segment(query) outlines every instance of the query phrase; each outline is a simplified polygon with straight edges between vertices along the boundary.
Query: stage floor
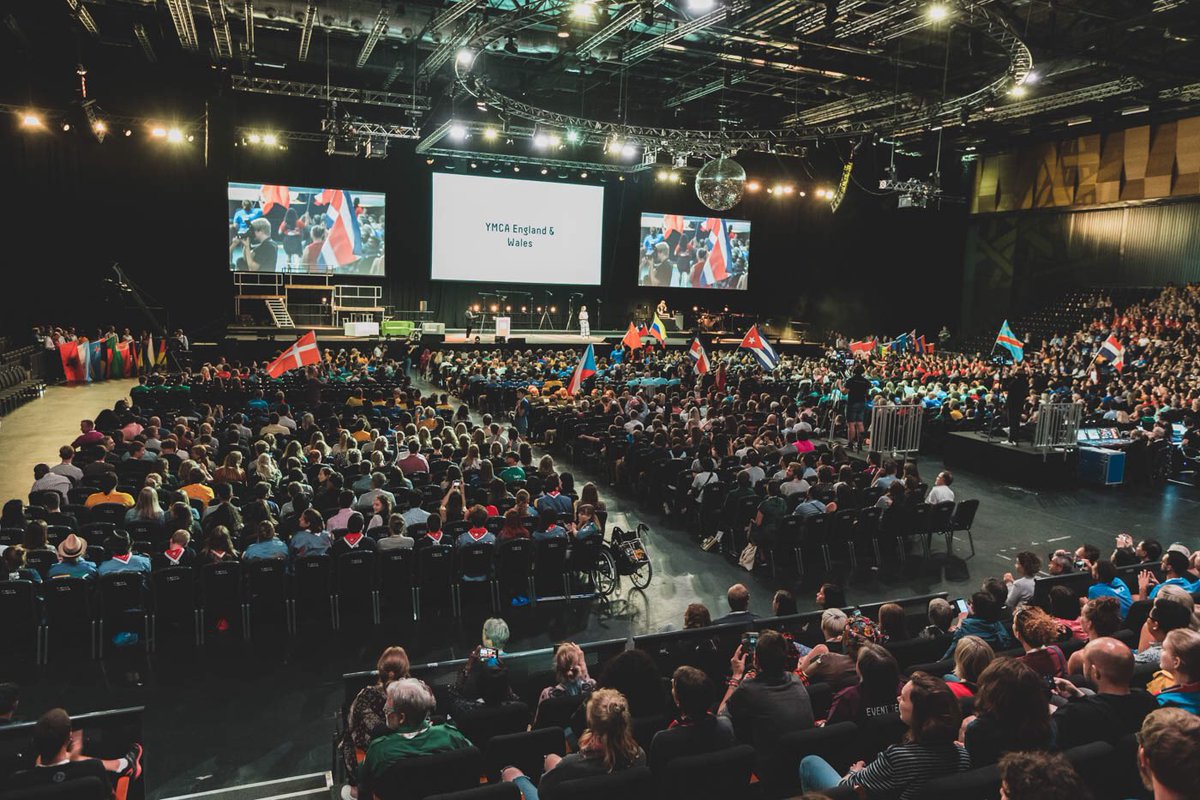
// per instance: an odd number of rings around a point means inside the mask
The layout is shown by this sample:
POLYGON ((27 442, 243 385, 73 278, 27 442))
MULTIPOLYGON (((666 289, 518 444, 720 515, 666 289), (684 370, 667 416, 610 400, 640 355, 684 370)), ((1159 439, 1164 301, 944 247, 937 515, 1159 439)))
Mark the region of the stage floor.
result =
MULTIPOLYGON (((18 680, 22 687, 20 716, 27 720, 58 704, 74 713, 145 704, 149 800, 329 769, 331 732, 342 700, 341 673, 370 667, 386 644, 404 645, 415 663, 465 656, 477 641, 485 609, 467 607, 465 621, 429 613, 420 623, 379 628, 369 633, 313 633, 288 640, 264 636, 253 642, 210 643, 199 652, 188 646, 165 646, 147 660, 138 647, 103 662, 62 657, 39 669, 29 664, 0 666, 0 680, 18 680)), ((743 582, 751 589, 751 610, 766 617, 775 588, 793 589, 801 611, 813 610, 817 584, 829 577, 845 584, 849 603, 864 603, 940 591, 967 597, 987 578, 1011 571, 1016 552, 1028 548, 1040 554, 1089 542, 1107 552, 1118 532, 1200 546, 1200 504, 1194 487, 1031 489, 986 476, 970 464, 956 465, 953 488, 959 499, 980 498, 981 505, 973 532, 978 554, 969 560, 965 538, 956 544, 957 558, 947 559, 938 538, 933 560, 912 557, 902 566, 891 561, 880 570, 839 566, 828 576, 815 567, 802 582, 773 581, 767 573, 748 573, 717 555, 701 551, 688 531, 662 521, 660 510, 640 507, 585 468, 560 459, 559 468, 574 472, 577 484, 596 480, 613 523, 627 529, 644 520, 652 528, 647 543, 654 566, 654 579, 645 592, 630 591, 627 581, 619 598, 607 607, 550 603, 502 612, 513 629, 512 652, 568 641, 588 642, 681 627, 683 610, 691 602, 704 602, 716 616, 725 612, 725 592, 732 583, 743 582)), ((14 477, 27 476, 22 484, 12 483, 8 497, 27 492, 34 462, 49 460, 60 441, 69 441, 79 418, 88 418, 126 393, 128 387, 96 383, 83 392, 71 387, 52 387, 45 398, 4 419, 3 442, 12 444, 52 423, 52 435, 34 442, 7 466, 14 477)), ((944 466, 939 459, 921 457, 918 467, 928 481, 944 466)))

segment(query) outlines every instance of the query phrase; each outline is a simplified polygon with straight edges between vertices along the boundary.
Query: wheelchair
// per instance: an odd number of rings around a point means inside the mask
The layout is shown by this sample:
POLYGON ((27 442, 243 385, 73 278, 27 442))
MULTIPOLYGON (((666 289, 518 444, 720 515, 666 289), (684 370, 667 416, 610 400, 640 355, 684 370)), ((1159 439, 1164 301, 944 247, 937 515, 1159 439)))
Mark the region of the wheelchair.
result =
POLYGON ((636 589, 644 589, 649 586, 653 576, 653 567, 643 542, 649 531, 648 526, 640 522, 635 529, 627 532, 614 525, 608 538, 602 540, 592 571, 592 581, 598 595, 606 599, 618 589, 621 577, 628 577, 636 589))

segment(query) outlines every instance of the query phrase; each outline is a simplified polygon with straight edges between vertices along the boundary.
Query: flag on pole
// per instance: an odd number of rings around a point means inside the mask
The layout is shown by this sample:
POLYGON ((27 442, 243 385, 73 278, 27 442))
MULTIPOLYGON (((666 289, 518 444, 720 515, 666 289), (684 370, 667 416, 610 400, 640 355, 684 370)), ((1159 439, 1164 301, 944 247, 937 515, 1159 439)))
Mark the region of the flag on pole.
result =
POLYGON ((927 347, 924 335, 923 334, 916 337, 915 341, 916 345, 916 353, 919 355, 924 355, 927 351, 927 347))
POLYGON ((710 363, 706 352, 698 337, 693 340, 689 350, 689 355, 693 362, 693 366, 697 374, 703 375, 710 371, 710 363))
POLYGON ((352 197, 348 191, 328 189, 322 193, 321 202, 328 204, 325 216, 327 235, 318 258, 318 265, 329 267, 353 264, 362 255, 362 243, 359 225, 354 210, 352 197))
POLYGON ((750 350, 764 368, 768 370, 773 370, 778 366, 779 358, 771 346, 759 333, 755 323, 747 333, 740 344, 740 348, 750 350))
POLYGON ((671 254, 675 254, 685 231, 685 225, 684 218, 680 215, 668 215, 662 216, 662 235, 669 248, 671 254))
POLYGON ((1023 359, 1023 343, 1015 334, 1009 326, 1006 319, 1002 324, 994 346, 999 346, 1004 348, 1009 351, 1013 358, 1013 362, 1020 363, 1023 359))
POLYGON ((1098 351, 1097 358, 1103 357, 1115 369, 1119 372, 1123 370, 1124 364, 1124 348, 1117 339, 1114 334, 1110 334, 1098 351))
POLYGON ((593 345, 589 344, 585 350, 567 388, 568 395, 573 396, 580 392, 582 387, 583 381, 596 374, 596 365, 594 354, 593 345))
POLYGON ((636 350, 642 346, 641 336, 636 326, 631 322, 628 330, 622 339, 622 343, 631 350, 636 350))
POLYGON ((88 351, 88 359, 87 368, 85 372, 85 380, 90 381, 94 381, 103 380, 106 376, 104 369, 104 341, 95 341, 87 343, 88 351))
POLYGON ((860 341, 850 341, 849 348, 852 354, 857 355, 868 355, 876 349, 877 343, 873 340, 864 340, 860 341))
POLYGON ((273 378, 278 378, 287 371, 307 365, 320 363, 320 355, 315 336, 315 331, 310 331, 281 353, 267 368, 268 374, 273 378))
POLYGON ((664 344, 666 336, 665 331, 665 326, 655 311, 653 320, 648 329, 648 333, 656 338, 660 344, 664 344))

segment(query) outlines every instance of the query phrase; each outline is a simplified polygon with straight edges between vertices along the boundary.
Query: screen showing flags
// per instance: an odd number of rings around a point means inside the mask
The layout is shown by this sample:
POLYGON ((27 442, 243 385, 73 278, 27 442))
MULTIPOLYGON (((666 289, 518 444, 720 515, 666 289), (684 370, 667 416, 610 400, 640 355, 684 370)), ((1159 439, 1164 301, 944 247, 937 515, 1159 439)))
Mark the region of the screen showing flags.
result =
POLYGON ((321 188, 230 182, 227 188, 227 211, 229 226, 230 267, 231 271, 377 276, 385 275, 384 250, 386 217, 384 193, 338 188, 321 188))
POLYGON ((692 343, 689 349, 689 355, 693 363, 693 366, 697 374, 707 374, 710 370, 710 364, 708 356, 699 338, 695 338, 692 343))
POLYGON ((750 221, 712 217, 698 217, 657 213, 643 213, 641 217, 638 282, 639 286, 745 290, 748 282, 751 225, 750 221))
POLYGON ((767 370, 773 370, 778 366, 779 357, 764 337, 760 333, 758 328, 755 324, 747 333, 740 344, 740 348, 749 350, 755 357, 763 368, 767 370))

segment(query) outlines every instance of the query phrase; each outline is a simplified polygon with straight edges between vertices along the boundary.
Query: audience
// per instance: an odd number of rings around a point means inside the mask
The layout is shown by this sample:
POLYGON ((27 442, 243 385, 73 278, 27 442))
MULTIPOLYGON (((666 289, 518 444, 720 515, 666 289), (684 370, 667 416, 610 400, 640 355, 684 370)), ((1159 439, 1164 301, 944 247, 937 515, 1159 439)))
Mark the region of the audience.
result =
POLYGON ((727 689, 717 712, 728 717, 739 740, 753 745, 761 753, 770 751, 778 737, 786 732, 814 727, 814 718, 811 702, 803 681, 795 674, 786 670, 789 659, 785 637, 774 631, 766 630, 759 633, 756 646, 751 654, 740 644, 730 662, 731 675, 727 683, 727 689))
POLYGON ((1063 754, 1036 751, 1007 753, 999 762, 1001 778, 1001 800, 1091 800, 1092 796, 1086 784, 1063 754))
POLYGON ((1098 740, 1115 743, 1124 736, 1137 731, 1146 715, 1158 706, 1155 700, 1147 691, 1131 688, 1135 665, 1132 652, 1126 645, 1113 638, 1103 637, 1090 640, 1082 650, 1083 678, 1094 686, 1094 692, 1085 692, 1064 678, 1054 678, 1055 691, 1068 700, 1067 704, 1057 708, 1053 716, 1057 734, 1056 745, 1063 749, 1098 740))
POLYGON ((1163 689, 1156 695, 1159 705, 1180 708, 1194 715, 1200 715, 1200 633, 1190 629, 1182 628, 1169 632, 1163 640, 1160 667, 1174 678, 1174 684, 1163 689))
POLYGON ((1177 708, 1165 708, 1151 712, 1142 724, 1138 737, 1138 765, 1145 788, 1153 793, 1154 800, 1192 800, 1200 796, 1200 747, 1196 746, 1200 738, 1200 717, 1177 708))
POLYGON ((352 702, 347 717, 346 726, 341 735, 339 747, 349 785, 343 788, 343 797, 358 797, 357 779, 359 766, 358 752, 366 752, 372 740, 378 735, 387 731, 388 686, 393 682, 409 676, 410 663, 406 652, 403 647, 393 646, 385 649, 376 663, 377 682, 361 689, 352 702))
POLYGON ((1050 716, 1046 684, 1037 672, 1017 659, 1002 657, 994 660, 980 675, 975 704, 975 716, 964 721, 962 739, 970 755, 972 767, 978 767, 996 763, 1003 754, 1015 750, 1044 750, 1054 747, 1055 729, 1050 716))
POLYGON ((674 671, 671 683, 671 695, 677 710, 676 716, 669 727, 656 733, 650 745, 649 764, 654 772, 661 773, 674 758, 704 754, 734 746, 737 742, 729 717, 714 715, 710 710, 715 698, 714 688, 705 673, 691 666, 681 666, 674 671))

